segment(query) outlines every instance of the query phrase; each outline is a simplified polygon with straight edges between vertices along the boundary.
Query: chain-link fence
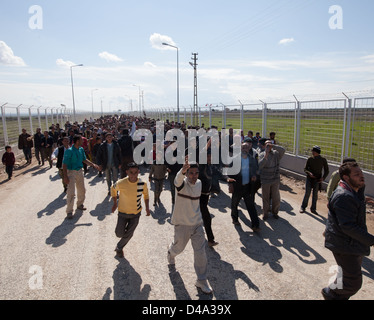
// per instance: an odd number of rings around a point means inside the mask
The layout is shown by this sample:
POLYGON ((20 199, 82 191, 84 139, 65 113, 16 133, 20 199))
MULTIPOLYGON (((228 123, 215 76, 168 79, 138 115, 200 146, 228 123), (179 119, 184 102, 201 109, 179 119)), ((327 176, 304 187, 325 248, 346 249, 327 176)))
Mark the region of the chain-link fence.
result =
MULTIPOLYGON (((374 172, 374 97, 361 97, 352 99, 346 98, 318 100, 278 102, 230 105, 206 105, 198 108, 198 114, 194 114, 192 106, 180 108, 179 120, 189 125, 198 125, 207 128, 215 126, 220 130, 224 128, 231 128, 243 130, 244 137, 251 130, 255 136, 258 131, 262 137, 268 137, 271 131, 276 132, 276 142, 285 147, 288 153, 302 157, 308 157, 314 145, 319 145, 324 156, 332 163, 341 163, 344 157, 354 157, 366 171, 374 172)), ((32 135, 38 126, 43 130, 47 130, 52 123, 60 123, 62 128, 66 121, 72 121, 74 117, 72 110, 61 107, 54 108, 6 104, 0 104, 2 120, 0 124, 0 152, 4 150, 5 145, 16 146, 19 134, 24 127, 32 135)), ((167 108, 160 108, 146 111, 148 117, 162 120, 177 121, 178 115, 175 109, 167 108)), ((101 117, 102 113, 93 113, 86 111, 77 111, 75 116, 77 121, 81 122, 86 119, 101 117)))
MULTIPOLYGON (((225 105, 206 105, 199 108, 198 121, 197 125, 208 128, 214 125, 219 129, 228 128, 241 129, 245 137, 250 129, 254 135, 258 132, 264 137, 269 137, 270 132, 276 132, 276 142, 286 148, 288 153, 302 157, 309 157, 314 145, 319 145, 324 156, 331 163, 339 164, 346 157, 354 157, 365 171, 374 172, 374 97, 363 98, 344 98, 320 100, 278 102, 251 104, 225 105)), ((177 113, 171 109, 158 109, 149 113, 154 117, 162 120, 177 121, 177 113)), ((194 124, 193 120, 192 107, 181 109, 180 120, 188 125, 194 124)))

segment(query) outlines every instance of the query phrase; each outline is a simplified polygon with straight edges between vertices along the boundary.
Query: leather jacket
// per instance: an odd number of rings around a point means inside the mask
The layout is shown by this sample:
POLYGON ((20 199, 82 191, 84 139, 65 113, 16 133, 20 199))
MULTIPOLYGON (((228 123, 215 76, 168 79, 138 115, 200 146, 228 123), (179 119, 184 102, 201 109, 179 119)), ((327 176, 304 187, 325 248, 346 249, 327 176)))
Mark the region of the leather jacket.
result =
POLYGON ((329 210, 328 219, 326 224, 325 241, 325 247, 336 253, 366 256, 370 255, 370 246, 374 245, 374 236, 368 233, 366 222, 366 207, 364 193, 360 191, 358 192, 353 191, 346 183, 341 181, 338 187, 334 192, 329 202, 329 210))

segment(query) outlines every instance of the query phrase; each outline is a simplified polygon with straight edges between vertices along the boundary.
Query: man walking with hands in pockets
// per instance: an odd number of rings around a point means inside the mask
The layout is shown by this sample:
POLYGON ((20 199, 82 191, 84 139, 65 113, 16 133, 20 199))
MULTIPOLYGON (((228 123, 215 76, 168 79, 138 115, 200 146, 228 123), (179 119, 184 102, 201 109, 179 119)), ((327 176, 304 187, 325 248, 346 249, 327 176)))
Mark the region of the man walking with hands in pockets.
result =
POLYGON ((195 286, 199 288, 207 295, 213 292, 207 281, 207 259, 205 250, 206 246, 206 242, 202 217, 200 209, 200 199, 202 187, 202 183, 199 179, 199 165, 196 163, 188 163, 188 157, 186 157, 185 162, 182 168, 177 174, 174 183, 177 192, 176 199, 171 221, 174 226, 174 241, 169 247, 167 259, 170 265, 175 265, 175 257, 181 253, 185 248, 190 239, 194 252, 194 266, 197 276, 197 280, 195 286))

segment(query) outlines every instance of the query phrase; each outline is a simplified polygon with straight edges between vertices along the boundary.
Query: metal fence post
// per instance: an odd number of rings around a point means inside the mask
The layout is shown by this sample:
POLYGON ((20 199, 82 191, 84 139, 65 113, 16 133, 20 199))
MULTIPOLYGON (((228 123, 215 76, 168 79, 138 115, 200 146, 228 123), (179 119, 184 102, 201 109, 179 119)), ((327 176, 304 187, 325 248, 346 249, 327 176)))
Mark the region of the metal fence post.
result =
POLYGON ((299 156, 300 142, 300 136, 301 116, 301 102, 299 101, 298 100, 294 94, 295 101, 296 100, 295 119, 295 124, 294 129, 295 127, 294 138, 294 152, 295 156, 299 156))
POLYGON ((18 107, 17 105, 17 117, 19 130, 19 134, 21 133, 22 129, 21 121, 20 112, 20 108, 22 105, 21 103, 18 107))
POLYGON ((350 153, 351 146, 350 141, 351 124, 352 110, 352 99, 350 99, 344 92, 343 94, 347 99, 346 103, 345 104, 344 121, 343 138, 342 155, 342 159, 341 159, 343 162, 344 157, 348 157, 350 153))
POLYGON ((222 119, 222 127, 226 129, 226 106, 222 103, 220 104, 223 106, 222 119))
POLYGON ((48 116, 47 112, 48 106, 45 110, 45 115, 46 127, 45 131, 48 131, 48 116))
POLYGON ((240 106, 241 104, 240 115, 240 121, 241 131, 245 130, 244 129, 244 107, 240 100, 239 99, 240 106))
POLYGON ((40 130, 41 128, 41 123, 40 112, 40 108, 43 106, 41 106, 37 108, 38 118, 38 123, 40 130))
POLYGON ((32 107, 29 107, 29 117, 30 127, 31 135, 33 135, 34 131, 33 133, 33 128, 32 119, 31 108, 34 106, 30 106, 32 107))
POLYGON ((267 135, 267 104, 264 102, 260 100, 263 105, 262 120, 262 137, 266 137, 267 135))
POLYGON ((3 129, 4 144, 7 145, 9 144, 8 136, 7 131, 6 118, 5 109, 5 105, 7 105, 7 103, 6 103, 1 106, 2 119, 3 129))
POLYGON ((212 105, 210 105, 209 108, 209 128, 213 127, 212 126, 212 105))

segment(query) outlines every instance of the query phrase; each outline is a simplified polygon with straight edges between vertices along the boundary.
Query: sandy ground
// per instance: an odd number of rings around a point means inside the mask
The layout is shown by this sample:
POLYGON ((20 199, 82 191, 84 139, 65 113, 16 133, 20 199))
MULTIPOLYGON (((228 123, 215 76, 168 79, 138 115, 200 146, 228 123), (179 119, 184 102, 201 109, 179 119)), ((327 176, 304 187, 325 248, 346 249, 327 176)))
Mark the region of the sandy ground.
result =
MULTIPOLYGON (((62 184, 55 167, 32 165, 26 166, 21 162, 11 181, 7 181, 5 173, 0 174, 0 241, 0 299, 81 300, 236 300, 321 300, 321 288, 328 285, 334 274, 329 272, 335 262, 330 251, 324 248, 323 234, 327 213, 325 194, 321 192, 318 204, 319 217, 310 213, 298 214, 305 183, 282 176, 281 198, 282 202, 279 220, 270 217, 265 223, 261 218, 261 232, 255 235, 250 228, 249 215, 241 203, 240 227, 233 227, 230 215, 230 196, 227 192, 227 185, 221 183, 222 191, 220 195, 211 199, 209 204, 213 220, 213 231, 219 244, 213 249, 207 248, 209 281, 214 291, 213 295, 205 295, 196 288, 192 246, 188 245, 183 253, 176 258, 176 269, 168 267, 166 256, 167 248, 173 238, 173 227, 170 223, 171 211, 171 198, 167 184, 161 196, 162 206, 155 208, 151 205, 152 213, 150 217, 143 215, 133 238, 125 249, 125 259, 116 259, 114 249, 118 240, 114 233, 117 217, 117 213, 111 213, 111 200, 107 194, 107 186, 104 178, 99 178, 92 170, 85 176, 87 212, 76 211, 73 220, 65 220, 66 196, 63 192, 62 184)), ((363 266, 364 281, 363 288, 352 300, 368 300, 374 297, 374 253, 364 259, 363 266)), ((374 214, 368 214, 369 231, 374 234, 374 214)), ((261 199, 259 193, 256 198, 258 212, 261 213, 261 199)), ((141 177, 147 181, 149 176, 145 172, 141 177)), ((153 192, 149 204, 153 203, 153 192)))

